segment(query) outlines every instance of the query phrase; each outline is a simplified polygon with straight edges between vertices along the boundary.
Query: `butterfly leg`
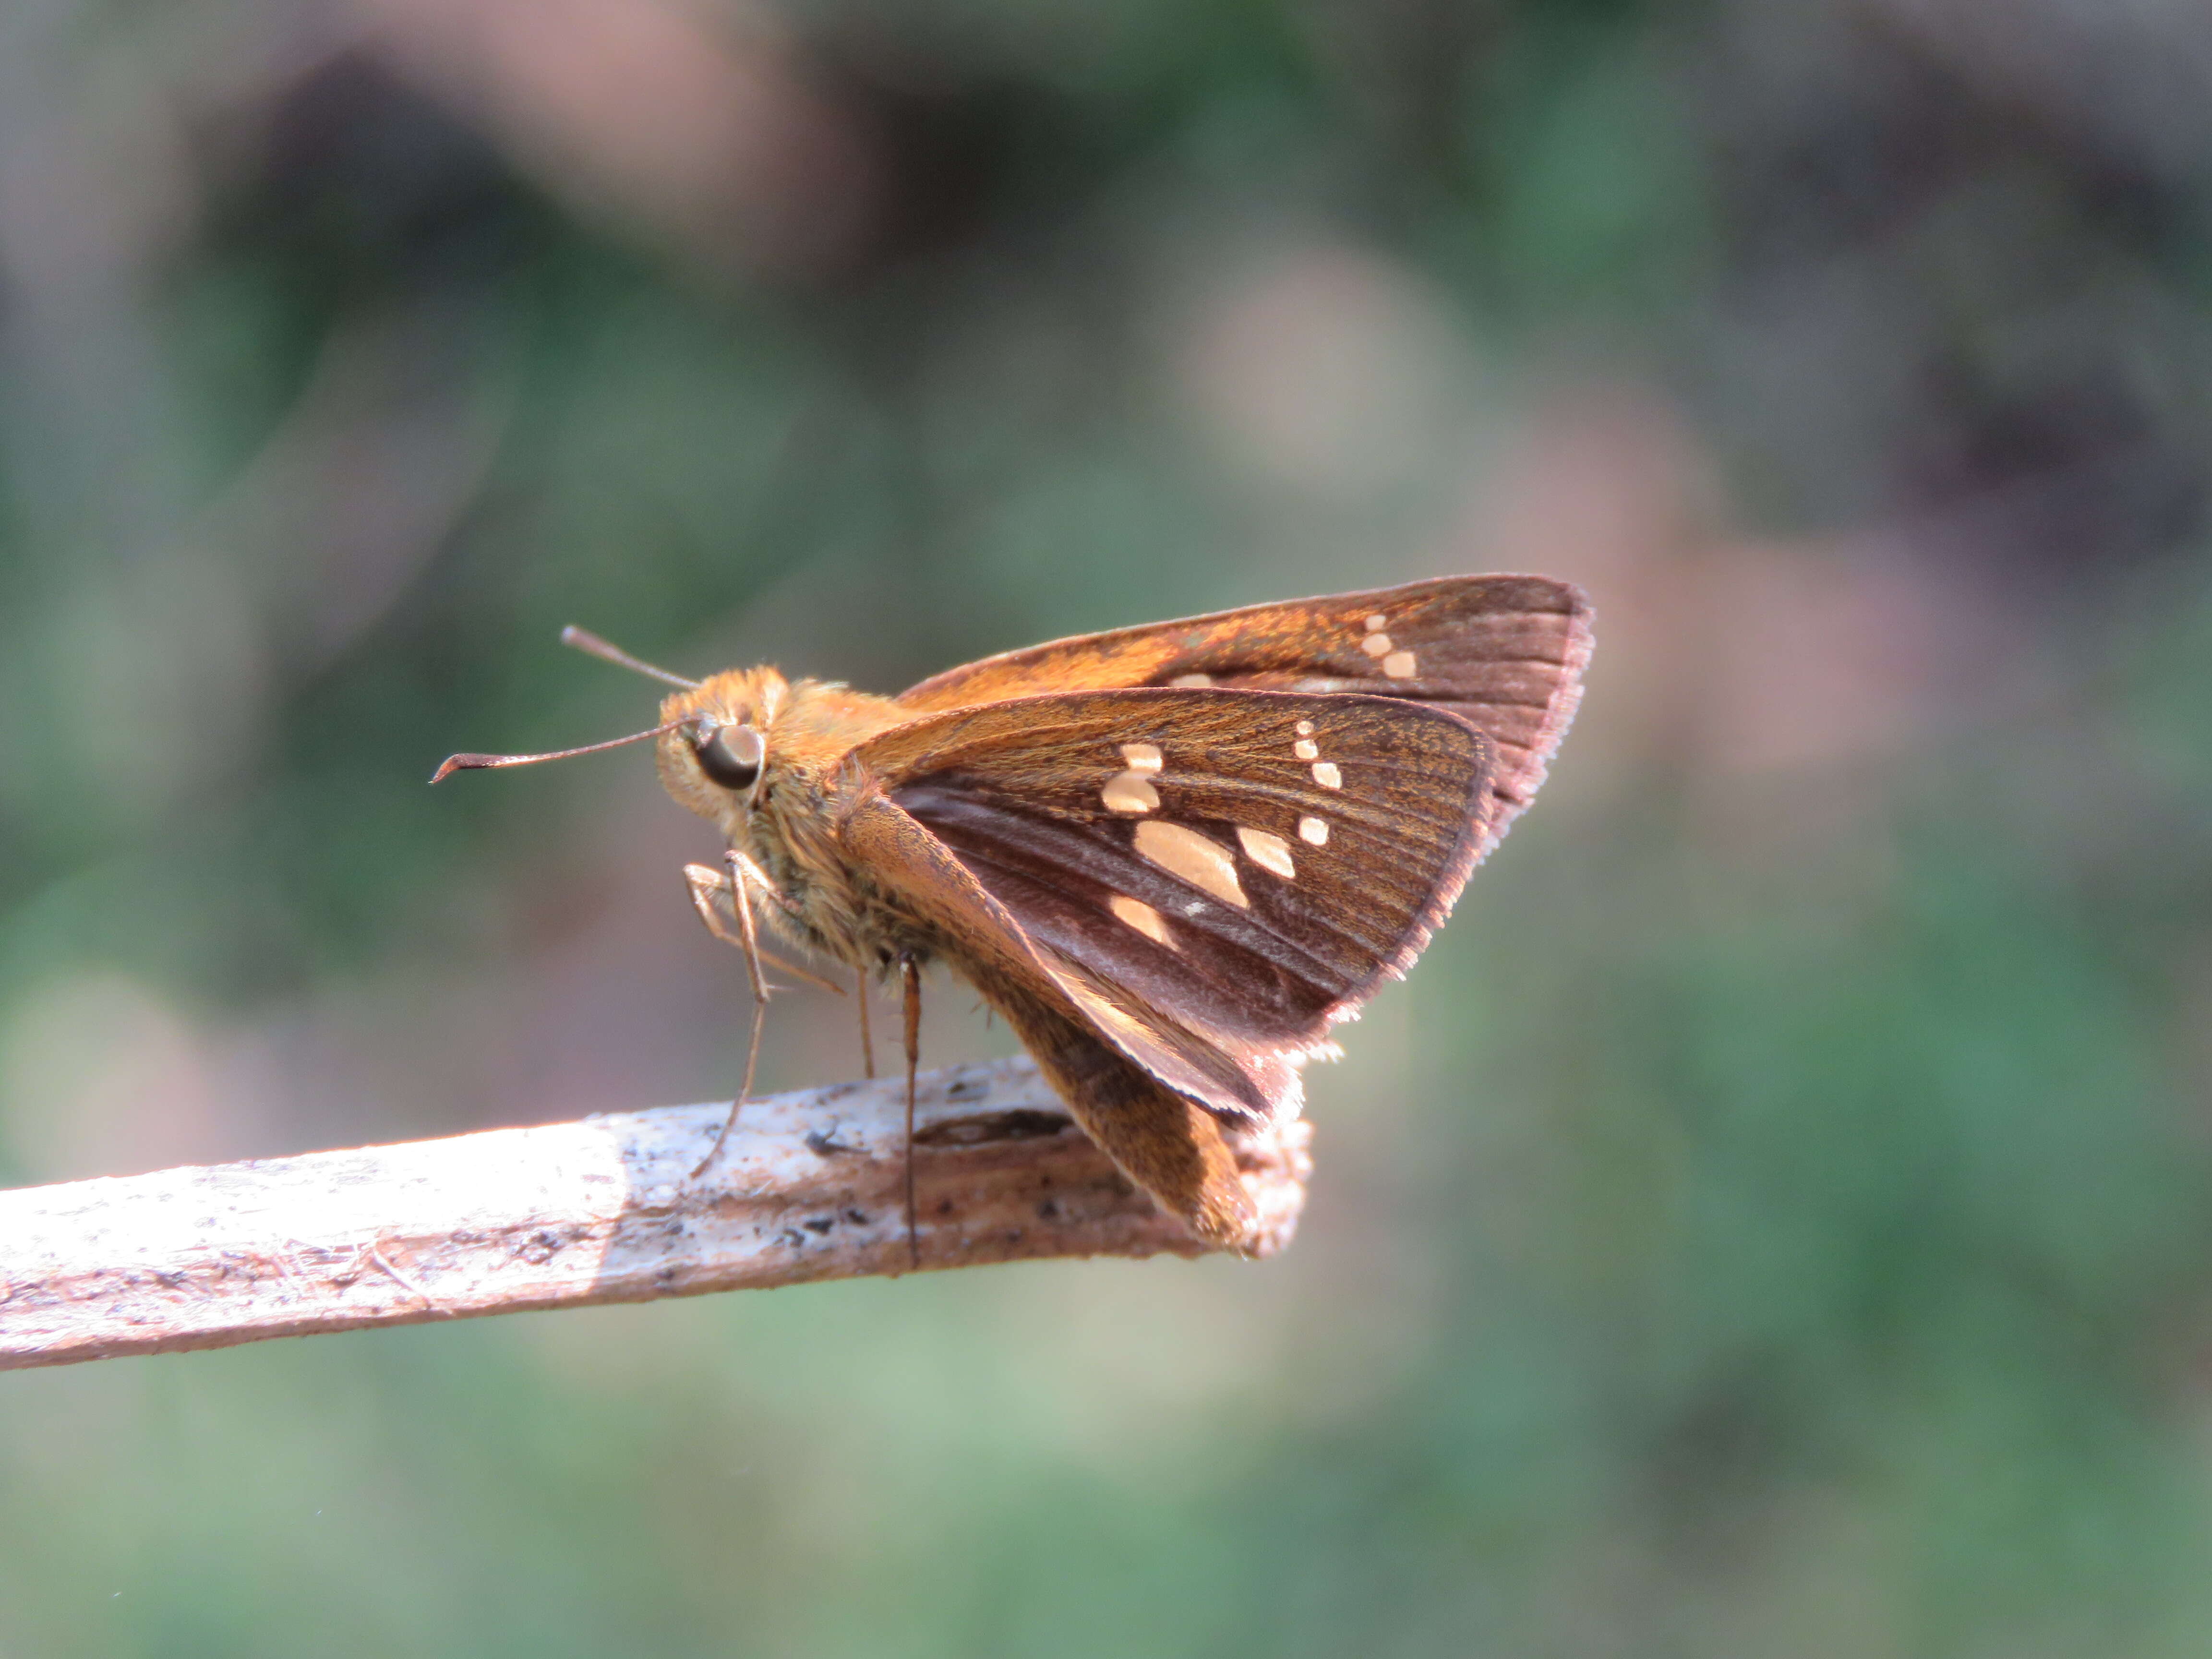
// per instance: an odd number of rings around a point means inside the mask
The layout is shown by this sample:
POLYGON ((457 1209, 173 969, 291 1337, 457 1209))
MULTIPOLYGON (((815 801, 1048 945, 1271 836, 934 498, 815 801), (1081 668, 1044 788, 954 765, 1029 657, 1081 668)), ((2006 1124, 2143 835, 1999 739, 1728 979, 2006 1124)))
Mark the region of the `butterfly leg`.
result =
POLYGON ((912 958, 902 957, 901 965, 903 988, 904 1053, 906 1064, 905 1124, 905 1176, 907 1227, 911 1265, 920 1267, 914 1142, 921 1008, 920 969, 912 958))
MULTIPOLYGON (((684 872, 691 902, 709 933, 723 942, 744 951, 745 945, 742 933, 732 932, 720 908, 721 902, 727 901, 735 914, 737 885, 729 876, 704 865, 686 865, 684 872)), ((822 989, 841 996, 847 994, 844 988, 757 945, 754 951, 761 962, 822 989)))
POLYGON ((859 1014, 860 1046, 862 1049, 865 1078, 873 1080, 875 1074, 870 1015, 868 977, 866 969, 861 968, 857 973, 854 995, 859 1014))
POLYGON ((769 994, 758 947, 756 921, 740 882, 733 851, 730 884, 735 900, 733 907, 741 933, 740 947, 744 954, 753 1003, 753 1018, 743 1080, 724 1123, 711 1148, 691 1173, 696 1179, 717 1159, 736 1124, 740 1110, 750 1096, 763 1034, 769 994))

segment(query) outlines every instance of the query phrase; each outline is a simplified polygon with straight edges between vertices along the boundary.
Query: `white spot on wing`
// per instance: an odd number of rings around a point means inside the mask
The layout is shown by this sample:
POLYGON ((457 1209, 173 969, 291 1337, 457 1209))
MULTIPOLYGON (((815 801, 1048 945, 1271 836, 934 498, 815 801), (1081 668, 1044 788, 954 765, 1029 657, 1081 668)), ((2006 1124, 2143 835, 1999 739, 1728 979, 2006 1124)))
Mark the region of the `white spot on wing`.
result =
POLYGON ((1108 781, 1102 792, 1103 802, 1109 811, 1119 813, 1139 814, 1156 810, 1160 804, 1157 791, 1145 775, 1134 770, 1118 774, 1108 781))
POLYGON ((1109 908, 1118 920, 1161 945, 1176 949, 1164 918, 1152 907, 1139 901, 1122 896, 1116 896, 1109 900, 1109 908))
POLYGON ((1294 743, 1294 753, 1299 760, 1311 761, 1318 758, 1319 753, 1317 744, 1310 739, 1302 738, 1294 743))
POLYGON ((1127 744, 1120 746, 1126 763, 1131 772, 1158 774, 1164 765, 1162 750, 1156 745, 1149 744, 1127 744))
POLYGON ((1310 720, 1301 720, 1296 723, 1294 729, 1297 735, 1302 737, 1312 736, 1316 729, 1313 722, 1310 720))
POLYGON ((1376 633, 1370 635, 1361 641, 1363 648, 1370 656, 1380 658, 1392 652, 1393 643, 1388 633, 1376 633))
POLYGON ((1413 678, 1416 672, 1416 659, 1413 653, 1401 650, 1394 652, 1384 657, 1382 665, 1387 677, 1401 679, 1413 678))
POLYGON ((1316 782, 1322 787, 1339 790, 1341 787, 1341 775, 1340 769, 1335 763, 1328 762, 1316 762, 1311 768, 1312 775, 1316 782))
POLYGON ((1365 628, 1368 632, 1374 633, 1382 631, 1387 624, 1387 617, 1380 613, 1369 615, 1365 622, 1365 628))
POLYGON ((1168 684, 1171 688, 1188 689, 1202 689, 1211 687, 1213 684, 1212 676, 1203 672, 1194 672, 1173 678, 1168 684))
POLYGON ((1324 821, 1313 816, 1305 816, 1301 818, 1298 827, 1298 834, 1303 841, 1316 847, 1326 846, 1329 835, 1329 825, 1324 821))
POLYGON ((1148 819, 1137 824, 1134 846, 1140 855, 1188 884, 1241 908, 1250 904, 1241 886, 1231 853, 1200 833, 1172 823, 1148 819))
POLYGON ((1255 863, 1286 880, 1295 879, 1296 871, 1289 845, 1284 837, 1267 831, 1240 826, 1237 831, 1239 842, 1245 853, 1255 863))

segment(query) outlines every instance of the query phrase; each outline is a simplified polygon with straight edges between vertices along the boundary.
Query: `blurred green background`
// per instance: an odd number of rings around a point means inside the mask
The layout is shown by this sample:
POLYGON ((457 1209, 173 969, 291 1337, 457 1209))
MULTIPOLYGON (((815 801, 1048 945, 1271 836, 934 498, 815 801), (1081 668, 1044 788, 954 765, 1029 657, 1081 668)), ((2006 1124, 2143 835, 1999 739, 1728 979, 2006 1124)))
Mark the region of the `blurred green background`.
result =
MULTIPOLYGON (((2212 22, 2198 8, 1960 0, 16 0, 0 13, 0 1181, 38 1182, 726 1096, 738 1054, 741 975, 686 908, 677 868, 713 844, 631 751, 424 789, 445 752, 586 742, 646 724, 655 689, 555 647, 570 621, 688 672, 761 659, 889 691, 957 660, 1065 633, 1452 571, 1535 568, 1588 584, 1601 617, 1590 695, 1542 801, 1472 885, 1450 929, 1310 1079, 1319 1170, 1297 1245, 1273 1263, 1048 1264, 115 1362, 0 1379, 0 1655, 2159 1656, 2212 1653, 2212 584, 2203 495, 2212 422, 2212 22)), ((850 1074, 845 1012, 794 994, 771 1022, 769 1087, 850 1074)), ((1003 1043, 940 986, 926 1036, 939 1061, 1003 1043)))

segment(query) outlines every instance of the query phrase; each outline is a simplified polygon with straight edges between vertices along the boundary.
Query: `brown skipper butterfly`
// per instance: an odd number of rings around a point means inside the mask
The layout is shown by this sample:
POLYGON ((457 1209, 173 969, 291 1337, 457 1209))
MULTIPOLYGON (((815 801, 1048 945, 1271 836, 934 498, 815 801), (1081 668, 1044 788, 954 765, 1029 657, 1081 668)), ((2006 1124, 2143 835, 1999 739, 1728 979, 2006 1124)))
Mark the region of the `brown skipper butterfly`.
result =
MULTIPOLYGON (((944 963, 1006 1018, 1081 1127, 1127 1175, 1208 1244, 1242 1249, 1256 1225, 1225 1132, 1297 1112, 1304 1061, 1335 1052, 1328 1032, 1416 958, 1475 866, 1533 797, 1575 710, 1592 642, 1589 603, 1574 586, 1543 577, 1490 574, 1271 605, 1060 641, 954 668, 891 698, 753 667, 692 681, 650 666, 573 628, 563 641, 678 686, 650 732, 549 756, 454 755, 437 770, 520 764, 655 738, 661 780, 677 800, 718 825, 727 845, 722 867, 686 866, 693 902, 711 931, 744 949, 755 991, 752 1049, 730 1122, 750 1094, 766 994, 758 926, 864 976, 899 975, 904 988, 909 1142, 922 966, 944 963)), ((908 1234, 917 1257, 910 1154, 908 1234)))

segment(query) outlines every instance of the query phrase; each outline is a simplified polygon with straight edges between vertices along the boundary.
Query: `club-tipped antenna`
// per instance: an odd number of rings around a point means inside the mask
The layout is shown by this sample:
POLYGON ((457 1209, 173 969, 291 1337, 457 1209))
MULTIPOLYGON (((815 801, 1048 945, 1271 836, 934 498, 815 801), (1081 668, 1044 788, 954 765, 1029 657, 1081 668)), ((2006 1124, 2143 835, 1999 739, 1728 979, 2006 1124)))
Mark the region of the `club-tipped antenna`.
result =
POLYGON ((429 781, 434 786, 456 770, 490 769, 532 764, 600 751, 660 736, 687 723, 681 719, 623 737, 562 750, 534 754, 507 755, 466 753, 453 755, 441 763, 429 781))
POLYGON ((695 689, 702 683, 653 665, 623 651, 591 631, 572 624, 564 628, 560 637, 562 643, 617 665, 682 689, 695 689))

